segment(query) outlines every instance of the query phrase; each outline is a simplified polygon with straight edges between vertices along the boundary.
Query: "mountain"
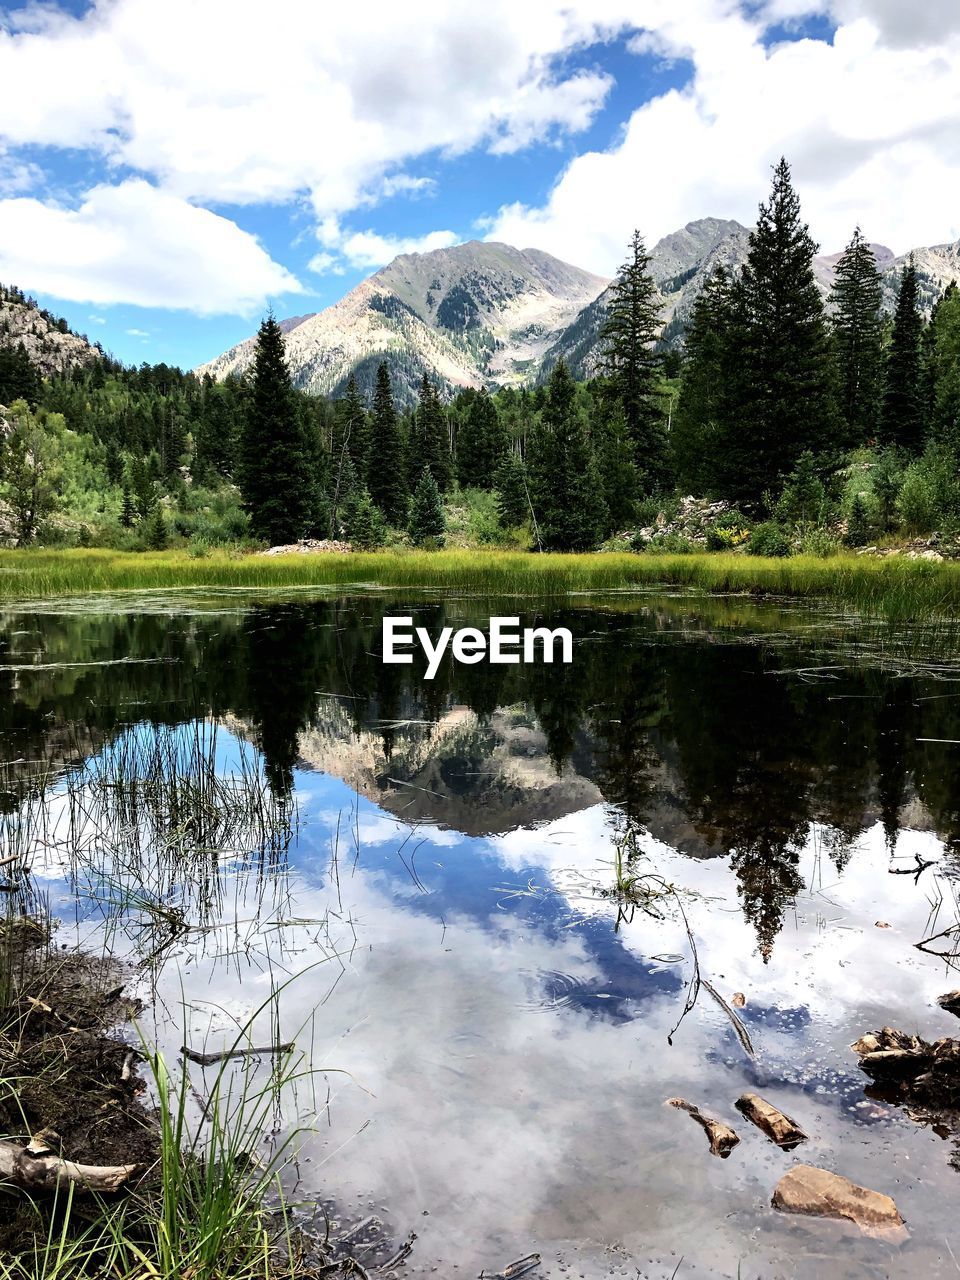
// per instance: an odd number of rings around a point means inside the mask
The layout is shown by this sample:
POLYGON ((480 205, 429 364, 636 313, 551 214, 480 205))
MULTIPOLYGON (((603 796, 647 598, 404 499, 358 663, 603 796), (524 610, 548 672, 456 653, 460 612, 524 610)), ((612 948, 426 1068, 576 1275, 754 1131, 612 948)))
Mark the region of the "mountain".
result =
MULTIPOLYGON (((296 386, 313 393, 337 395, 352 372, 365 389, 371 390, 377 364, 384 358, 389 362, 398 401, 411 402, 424 371, 448 389, 524 383, 535 379, 544 355, 582 310, 610 281, 536 250, 519 250, 504 244, 474 241, 447 249, 402 255, 323 312, 285 322, 287 357, 296 386)), ((252 361, 256 339, 251 337, 196 371, 220 378, 247 370, 252 361)))
MULTIPOLYGON (((369 392, 379 360, 387 359, 400 402, 411 402, 423 370, 450 391, 466 386, 514 385, 544 381, 559 358, 563 358, 577 378, 591 377, 599 368, 602 330, 611 282, 536 250, 518 250, 506 245, 474 241, 445 250, 400 256, 324 312, 281 322, 287 335, 287 354, 296 385, 317 394, 338 394, 352 371, 369 392)), ((704 217, 659 240, 651 251, 650 271, 662 299, 662 347, 669 349, 680 344, 697 295, 718 263, 734 274, 743 267, 749 248, 749 230, 737 221, 704 217)), ((951 280, 960 280, 959 242, 913 250, 926 314, 951 280)), ((885 310, 894 311, 901 272, 910 255, 895 256, 888 247, 872 245, 882 272, 885 310)), ((252 361, 255 339, 250 338, 196 371, 220 378, 246 369, 252 361)), ((814 276, 828 303, 840 251, 814 258, 814 276)))
POLYGON ((70 372, 75 367, 89 365, 103 354, 102 350, 87 339, 70 331, 65 320, 56 317, 15 288, 0 286, 0 348, 14 350, 22 346, 31 361, 44 377, 70 372))
MULTIPOLYGON (((749 230, 737 221, 709 218, 695 221, 658 241, 651 251, 650 273, 662 296, 662 346, 668 350, 681 342, 696 298, 715 266, 723 264, 731 274, 741 270, 749 252, 749 230)), ((610 294, 609 288, 589 303, 547 352, 541 365, 540 378, 544 379, 561 356, 578 379, 592 376, 599 368, 600 336, 610 294)), ((928 317, 934 304, 951 280, 960 280, 960 241, 911 251, 920 276, 921 305, 928 317)), ((887 246, 872 244, 883 281, 883 307, 891 315, 895 308, 901 273, 911 254, 896 256, 887 246)), ((825 301, 828 305, 836 268, 843 251, 814 257, 814 274, 825 301)))

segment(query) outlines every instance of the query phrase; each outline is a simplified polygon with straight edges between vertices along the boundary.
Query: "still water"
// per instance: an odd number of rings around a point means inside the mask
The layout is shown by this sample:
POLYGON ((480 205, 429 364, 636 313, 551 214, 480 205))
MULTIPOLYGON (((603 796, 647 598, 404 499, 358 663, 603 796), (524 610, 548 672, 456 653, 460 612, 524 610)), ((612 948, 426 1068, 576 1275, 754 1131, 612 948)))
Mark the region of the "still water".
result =
POLYGON ((295 1039, 306 1070, 277 1127, 301 1129, 289 1190, 305 1206, 321 1201, 347 1225, 376 1213, 394 1242, 418 1234, 405 1274, 471 1278, 537 1250, 543 1260, 534 1277, 940 1277, 960 1273, 960 1160, 955 1143, 869 1096, 849 1043, 886 1023, 933 1039, 958 1031, 935 997, 960 983, 953 961, 960 818, 960 664, 943 638, 887 634, 823 612, 679 597, 618 595, 538 610, 528 604, 360 593, 278 599, 229 593, 23 605, 0 614, 0 812, 6 834, 33 849, 33 889, 59 923, 59 945, 106 946, 136 965, 146 1032, 174 1059, 182 1044, 219 1049, 258 1007, 254 1040, 295 1039), (425 627, 483 625, 491 613, 521 613, 521 625, 568 626, 576 639, 572 666, 443 666, 437 679, 379 661, 381 617, 403 612, 425 627), (784 1217, 769 1207, 776 1180, 796 1161, 820 1165, 895 1197, 911 1236, 896 1246, 837 1223, 784 1217), (750 1088, 782 1108, 811 1136, 795 1153, 779 1151, 735 1112, 735 1098, 750 1088), (736 1127, 742 1140, 727 1161, 710 1156, 702 1129, 663 1101, 678 1094, 736 1127), (688 1014, 695 966, 726 1000, 741 992, 750 1056, 723 1009, 702 987, 688 1014))

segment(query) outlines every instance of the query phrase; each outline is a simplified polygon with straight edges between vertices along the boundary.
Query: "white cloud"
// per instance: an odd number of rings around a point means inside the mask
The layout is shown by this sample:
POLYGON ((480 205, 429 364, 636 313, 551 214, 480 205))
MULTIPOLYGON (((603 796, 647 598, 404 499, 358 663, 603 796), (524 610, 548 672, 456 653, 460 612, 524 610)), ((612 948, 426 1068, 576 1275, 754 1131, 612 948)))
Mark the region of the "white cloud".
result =
MULTIPOLYGON (((783 153, 791 160, 810 228, 828 251, 843 246, 858 220, 868 235, 898 250, 960 237, 960 11, 953 0, 933 4, 907 23, 901 0, 832 0, 831 9, 841 23, 832 41, 795 40, 764 49, 760 20, 749 20, 721 0, 693 0, 653 25, 642 44, 666 56, 691 58, 695 74, 686 89, 666 93, 634 111, 621 138, 609 151, 585 153, 570 162, 542 208, 506 205, 488 227, 490 238, 541 247, 597 271, 611 272, 621 260, 630 230, 638 226, 651 241, 702 215, 735 217, 750 225, 769 186, 769 167, 783 153)), ((819 0, 774 0, 765 13, 770 21, 819 11, 819 0)))
POLYGON ((37 186, 43 179, 43 171, 34 163, 21 160, 8 154, 0 146, 0 197, 19 194, 37 186))
POLYGON ((129 336, 147 338, 150 336, 149 332, 138 328, 126 328, 125 333, 129 336))
POLYGON ((310 269, 318 272, 343 270, 343 262, 358 270, 374 270, 388 263, 399 254, 422 253, 449 247, 459 242, 463 238, 449 230, 436 230, 419 237, 384 236, 369 230, 353 231, 342 229, 336 219, 328 218, 323 221, 318 230, 318 237, 325 248, 310 261, 310 269))
POLYGON ((452 5, 445 0, 361 0, 353 5, 319 6, 312 0, 274 0, 266 22, 258 0, 167 0, 114 0, 92 6, 80 19, 54 9, 32 10, 29 29, 0 32, 0 81, 5 87, 0 136, 12 144, 84 147, 150 175, 185 198, 236 203, 282 200, 307 192, 319 215, 353 210, 368 194, 405 181, 398 171, 409 159, 434 151, 461 153, 480 144, 502 152, 588 125, 609 91, 610 77, 592 70, 564 70, 557 61, 572 50, 636 25, 637 0, 595 0, 568 5, 559 0, 487 0, 482 6, 452 5))
POLYGON ((78 208, 72 209, 24 197, 0 200, 0 279, 26 281, 31 289, 68 300, 102 305, 116 303, 189 309, 200 314, 251 313, 262 307, 268 296, 302 290, 295 278, 271 259, 255 238, 228 220, 138 179, 130 179, 116 186, 98 186, 87 192, 78 208))

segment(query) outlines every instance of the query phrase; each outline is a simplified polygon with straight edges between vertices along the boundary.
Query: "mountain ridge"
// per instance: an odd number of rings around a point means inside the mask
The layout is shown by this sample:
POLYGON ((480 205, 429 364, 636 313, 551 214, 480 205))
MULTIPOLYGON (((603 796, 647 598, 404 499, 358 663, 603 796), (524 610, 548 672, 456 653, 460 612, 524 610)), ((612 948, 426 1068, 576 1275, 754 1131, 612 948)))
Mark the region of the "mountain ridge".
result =
MULTIPOLYGON (((324 311, 286 321, 288 359, 296 386, 318 394, 337 395, 352 372, 365 390, 371 389, 377 363, 386 358, 400 403, 412 403, 421 374, 428 373, 449 393, 459 388, 543 382, 558 359, 563 358, 577 377, 591 377, 599 366, 600 338, 611 281, 536 249, 518 249, 500 242, 474 241, 426 253, 400 255, 324 311)), ((651 251, 650 272, 661 294, 662 346, 669 348, 680 343, 696 297, 717 264, 735 273, 747 259, 750 230, 735 220, 710 217, 694 220, 656 242, 651 251)), ((893 312, 901 270, 912 255, 920 277, 922 307, 927 313, 951 279, 960 279, 960 241, 920 247, 899 256, 882 244, 872 245, 882 274, 884 309, 893 312)), ((246 370, 252 360, 255 338, 251 337, 196 370, 220 378, 246 370)), ((827 301, 841 251, 815 256, 814 275, 827 301)))

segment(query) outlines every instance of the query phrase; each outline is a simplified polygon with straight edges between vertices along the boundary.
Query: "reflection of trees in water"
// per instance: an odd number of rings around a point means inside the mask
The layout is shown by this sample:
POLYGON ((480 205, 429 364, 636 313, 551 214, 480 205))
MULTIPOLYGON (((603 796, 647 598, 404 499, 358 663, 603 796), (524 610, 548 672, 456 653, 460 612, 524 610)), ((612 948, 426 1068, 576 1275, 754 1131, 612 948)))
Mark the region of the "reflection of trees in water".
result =
MULTIPOLYGON (((493 754, 493 712, 505 706, 527 707, 545 738, 547 755, 560 781, 575 775, 595 783, 632 829, 670 832, 683 823, 698 856, 729 853, 744 907, 767 954, 799 884, 798 861, 812 821, 823 825, 823 851, 842 872, 866 826, 879 819, 894 850, 903 805, 919 796, 948 847, 960 849, 960 749, 918 738, 960 739, 960 699, 948 684, 914 676, 897 677, 864 663, 822 678, 799 677, 794 669, 816 661, 811 644, 734 642, 699 621, 685 637, 663 635, 665 620, 652 613, 547 611, 521 616, 521 625, 567 626, 582 639, 572 666, 458 665, 447 658, 434 681, 424 681, 422 655, 409 666, 384 666, 379 657, 382 614, 406 613, 436 636, 442 626, 482 625, 489 612, 523 612, 519 605, 489 607, 452 600, 399 604, 368 598, 279 605, 227 614, 10 615, 0 627, 0 667, 42 661, 46 669, 29 672, 0 671, 0 754, 9 761, 59 757, 65 764, 76 758, 76 738, 108 743, 127 724, 143 721, 172 726, 199 717, 235 715, 263 753, 266 776, 277 797, 289 794, 304 732, 331 733, 330 695, 355 729, 378 736, 385 760, 436 760, 433 771, 444 777, 443 740, 430 728, 456 707, 470 707, 485 730, 460 753, 468 762, 493 754), (81 660, 113 666, 67 666, 81 660)), ((462 769, 447 780, 450 793, 517 785, 495 771, 462 769)), ((10 808, 13 795, 0 796, 0 807, 10 808)))

